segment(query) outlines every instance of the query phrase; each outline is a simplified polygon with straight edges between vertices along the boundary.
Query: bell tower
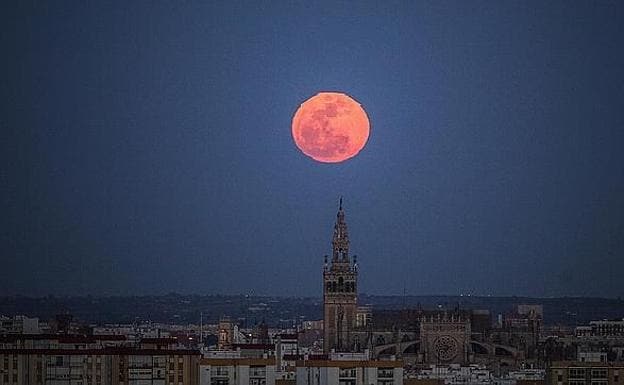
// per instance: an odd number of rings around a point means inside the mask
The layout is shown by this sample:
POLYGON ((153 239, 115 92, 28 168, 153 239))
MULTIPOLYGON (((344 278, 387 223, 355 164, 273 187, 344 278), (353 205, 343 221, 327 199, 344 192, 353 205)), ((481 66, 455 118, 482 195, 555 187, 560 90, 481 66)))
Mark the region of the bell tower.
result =
POLYGON ((353 350, 352 330, 355 324, 357 307, 357 266, 356 255, 351 259, 349 252, 349 240, 341 196, 332 241, 332 255, 331 262, 328 262, 328 256, 325 256, 323 275, 324 305, 324 352, 328 353, 334 350, 338 352, 344 352, 353 350))

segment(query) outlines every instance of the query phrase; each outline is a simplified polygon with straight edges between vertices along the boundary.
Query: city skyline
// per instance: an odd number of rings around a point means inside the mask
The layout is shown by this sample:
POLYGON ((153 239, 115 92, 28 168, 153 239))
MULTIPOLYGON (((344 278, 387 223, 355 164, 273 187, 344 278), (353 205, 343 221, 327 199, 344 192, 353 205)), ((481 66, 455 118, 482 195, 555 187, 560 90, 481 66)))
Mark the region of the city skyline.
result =
POLYGON ((425 2, 382 4, 363 2, 353 6, 326 1, 313 4, 87 4, 2 4, 4 71, 0 128, 0 199, 2 203, 0 291, 1 295, 139 295, 171 292, 311 296, 321 294, 323 257, 331 252, 332 229, 342 195, 352 253, 358 256, 360 294, 623 297, 621 273, 624 269, 624 152, 624 56, 623 5, 617 2, 490 2, 425 2), (339 164, 320 164, 303 155, 292 140, 291 121, 301 103, 320 92, 344 92, 362 104, 370 120, 370 135, 359 155, 339 164))

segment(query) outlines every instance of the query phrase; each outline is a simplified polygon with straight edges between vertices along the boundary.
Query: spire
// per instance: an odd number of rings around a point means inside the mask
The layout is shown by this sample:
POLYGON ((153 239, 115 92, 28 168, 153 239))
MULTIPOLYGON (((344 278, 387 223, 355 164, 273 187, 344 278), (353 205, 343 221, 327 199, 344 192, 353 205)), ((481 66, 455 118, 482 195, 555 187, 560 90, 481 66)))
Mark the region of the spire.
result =
POLYGON ((348 234, 344 211, 342 205, 342 197, 340 197, 339 204, 339 209, 337 215, 337 219, 335 224, 333 238, 332 242, 333 250, 333 256, 332 261, 349 262, 349 243, 348 234))

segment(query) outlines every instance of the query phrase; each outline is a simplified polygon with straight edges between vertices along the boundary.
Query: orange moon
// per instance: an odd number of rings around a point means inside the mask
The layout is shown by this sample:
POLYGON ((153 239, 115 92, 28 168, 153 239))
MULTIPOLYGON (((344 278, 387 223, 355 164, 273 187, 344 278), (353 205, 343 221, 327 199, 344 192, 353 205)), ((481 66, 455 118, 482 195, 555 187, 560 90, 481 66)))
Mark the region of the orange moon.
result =
POLYGON ((366 113, 358 102, 344 93, 332 92, 321 92, 302 103, 293 117, 292 124, 292 136, 298 148, 306 155, 317 161, 327 163, 336 163, 344 161, 357 155, 365 145, 368 139, 370 130, 370 124, 366 113))

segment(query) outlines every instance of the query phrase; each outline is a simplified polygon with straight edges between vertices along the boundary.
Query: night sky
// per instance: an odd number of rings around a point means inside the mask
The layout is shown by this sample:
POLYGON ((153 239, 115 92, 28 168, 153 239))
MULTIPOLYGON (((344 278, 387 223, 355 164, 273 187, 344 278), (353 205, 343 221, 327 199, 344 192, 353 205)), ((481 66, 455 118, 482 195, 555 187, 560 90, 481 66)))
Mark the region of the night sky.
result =
POLYGON ((423 2, 255 1, 235 2, 3 2, 0 11, 0 80, 0 295, 122 295, 162 293, 305 295, 320 296, 323 255, 332 253, 330 243, 339 197, 343 195, 352 248, 360 263, 360 292, 371 294, 448 294, 562 296, 624 296, 624 1, 442 1, 423 2), (323 164, 306 157, 295 147, 289 127, 297 106, 319 91, 343 91, 362 103, 372 123, 368 144, 357 157, 340 164, 323 164))

